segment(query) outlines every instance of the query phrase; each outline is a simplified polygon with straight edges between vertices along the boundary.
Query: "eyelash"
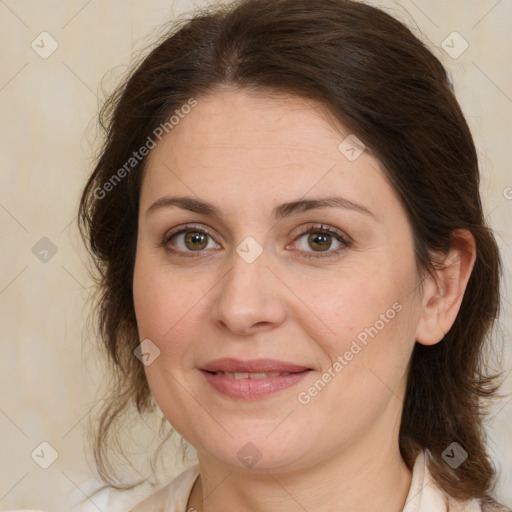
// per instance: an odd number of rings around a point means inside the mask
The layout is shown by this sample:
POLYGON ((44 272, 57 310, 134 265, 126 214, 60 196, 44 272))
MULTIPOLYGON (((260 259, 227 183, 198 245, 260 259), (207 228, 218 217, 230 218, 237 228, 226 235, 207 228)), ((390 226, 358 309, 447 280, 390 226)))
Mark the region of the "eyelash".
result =
MULTIPOLYGON (((318 225, 314 224, 307 224, 304 229, 294 240, 294 242, 305 235, 310 234, 328 234, 333 236, 341 244, 339 248, 334 250, 320 251, 300 251, 308 258, 326 258, 338 256, 344 250, 351 246, 351 240, 341 232, 331 227, 322 224, 318 225)), ((165 234, 159 246, 164 248, 168 253, 182 257, 199 257, 204 250, 200 251, 183 251, 170 248, 168 244, 173 237, 190 232, 204 234, 213 239, 212 235, 206 228, 193 225, 187 225, 179 230, 165 234), (194 252, 199 253, 195 256, 194 252)))

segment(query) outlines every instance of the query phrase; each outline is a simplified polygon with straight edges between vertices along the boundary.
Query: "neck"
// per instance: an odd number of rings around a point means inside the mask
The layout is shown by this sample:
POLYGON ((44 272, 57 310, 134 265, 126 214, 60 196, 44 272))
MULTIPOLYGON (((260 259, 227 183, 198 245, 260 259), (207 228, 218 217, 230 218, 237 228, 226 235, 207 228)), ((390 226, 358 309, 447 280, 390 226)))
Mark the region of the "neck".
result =
POLYGON ((292 471, 262 471, 252 474, 219 464, 216 460, 199 453, 200 476, 196 481, 186 511, 209 512, 248 510, 255 512, 265 512, 272 510, 295 512, 300 509, 312 512, 325 512, 337 510, 350 510, 365 511, 386 509, 387 512, 402 512, 411 482, 411 473, 400 456, 398 442, 394 443, 368 444, 364 446, 352 446, 313 466, 292 471))

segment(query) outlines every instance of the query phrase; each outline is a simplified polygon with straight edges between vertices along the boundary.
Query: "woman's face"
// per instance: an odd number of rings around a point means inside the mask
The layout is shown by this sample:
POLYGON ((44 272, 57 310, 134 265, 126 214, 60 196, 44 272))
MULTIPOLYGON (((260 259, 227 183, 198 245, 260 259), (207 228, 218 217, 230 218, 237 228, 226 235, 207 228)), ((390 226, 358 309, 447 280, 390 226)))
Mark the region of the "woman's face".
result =
POLYGON ((151 152, 142 185, 134 282, 134 299, 140 338, 148 354, 145 369, 156 402, 175 429, 197 448, 200 457, 239 468, 253 466, 257 469, 302 468, 351 453, 373 453, 397 439, 408 365, 423 310, 411 230, 404 210, 375 158, 355 144, 348 131, 335 123, 317 105, 295 97, 264 97, 246 92, 222 91, 198 99, 198 104, 151 152))

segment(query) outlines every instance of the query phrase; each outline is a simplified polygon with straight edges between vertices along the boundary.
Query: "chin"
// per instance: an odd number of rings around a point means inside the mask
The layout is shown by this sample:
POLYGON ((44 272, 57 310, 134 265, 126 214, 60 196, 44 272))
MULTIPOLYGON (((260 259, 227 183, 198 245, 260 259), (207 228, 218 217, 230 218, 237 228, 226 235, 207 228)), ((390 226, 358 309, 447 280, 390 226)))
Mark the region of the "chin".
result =
POLYGON ((268 435, 273 429, 259 429, 262 433, 258 434, 253 430, 246 430, 237 434, 231 432, 234 437, 211 438, 205 439, 205 443, 196 443, 199 447, 198 452, 205 451, 208 457, 213 457, 223 464, 241 470, 253 472, 282 470, 288 468, 299 468, 307 458, 308 446, 314 447, 314 443, 307 443, 297 430, 295 435, 279 435, 275 432, 268 435))

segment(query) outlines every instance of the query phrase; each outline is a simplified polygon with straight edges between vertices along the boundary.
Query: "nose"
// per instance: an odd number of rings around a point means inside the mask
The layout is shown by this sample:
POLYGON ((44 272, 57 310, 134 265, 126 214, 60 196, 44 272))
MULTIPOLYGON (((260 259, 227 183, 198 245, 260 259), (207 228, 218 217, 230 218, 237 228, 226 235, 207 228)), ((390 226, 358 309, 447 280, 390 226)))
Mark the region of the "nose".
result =
POLYGON ((287 315, 285 287, 276 277, 276 269, 270 269, 268 260, 264 251, 252 264, 246 261, 235 252, 233 253, 231 269, 215 290, 214 302, 211 310, 212 320, 222 328, 240 336, 246 336, 264 330, 269 330, 283 323, 287 315))

